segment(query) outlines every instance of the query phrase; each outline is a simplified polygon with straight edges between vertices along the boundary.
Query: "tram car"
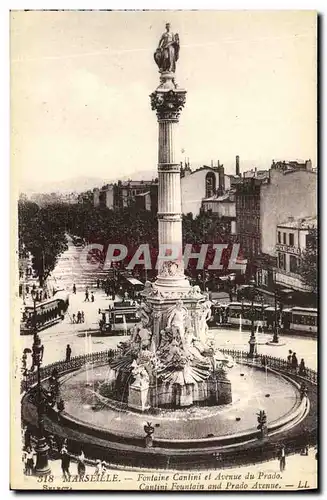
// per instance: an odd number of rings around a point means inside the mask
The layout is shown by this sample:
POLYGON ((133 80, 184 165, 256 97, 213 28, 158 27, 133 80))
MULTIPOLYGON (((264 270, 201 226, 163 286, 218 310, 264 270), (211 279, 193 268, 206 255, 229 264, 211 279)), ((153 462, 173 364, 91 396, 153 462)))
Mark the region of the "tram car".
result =
POLYGON ((317 334, 318 326, 318 312, 316 308, 293 307, 291 310, 290 322, 289 331, 296 331, 308 333, 312 333, 317 334))
POLYGON ((226 310, 225 316, 228 324, 238 326, 241 324, 243 326, 251 326, 252 322, 252 307, 254 310, 254 326, 261 326, 264 319, 264 309, 268 306, 263 304, 246 302, 232 302, 227 305, 226 310))
POLYGON ((63 320, 69 304, 69 296, 66 292, 58 291, 52 298, 40 302, 36 302, 35 305, 27 305, 23 308, 20 327, 20 333, 23 335, 34 334, 35 331, 39 332, 63 320))
POLYGON ((137 315, 137 305, 132 301, 125 301, 121 302, 115 302, 113 307, 108 309, 99 309, 99 314, 102 316, 99 322, 100 332, 103 333, 107 333, 112 335, 116 335, 120 333, 127 333, 130 328, 136 323, 140 321, 139 317, 137 315))
MULTIPOLYGON (((293 307, 291 308, 278 309, 278 318, 283 331, 293 333, 299 332, 304 333, 316 334, 318 325, 318 311, 314 308, 293 307)), ((209 326, 213 326, 219 324, 229 325, 239 328, 241 323, 241 327, 250 327, 252 322, 251 311, 252 307, 252 303, 242 302, 233 302, 226 304, 221 304, 217 303, 212 306, 212 317, 209 326)), ((276 313, 274 307, 263 304, 254 303, 254 326, 263 326, 267 331, 273 328, 275 321, 276 313)))

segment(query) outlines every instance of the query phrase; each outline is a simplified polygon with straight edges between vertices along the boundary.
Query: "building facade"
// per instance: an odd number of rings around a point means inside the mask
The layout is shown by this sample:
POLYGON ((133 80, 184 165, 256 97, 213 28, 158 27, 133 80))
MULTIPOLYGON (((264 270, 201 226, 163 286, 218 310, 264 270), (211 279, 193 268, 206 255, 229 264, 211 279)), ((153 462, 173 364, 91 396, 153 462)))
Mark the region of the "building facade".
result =
POLYGON ((270 257, 276 258, 276 232, 272 229, 289 217, 307 217, 316 215, 317 199, 316 195, 317 187, 317 176, 312 167, 311 160, 304 162, 273 162, 269 170, 253 170, 243 173, 242 182, 236 186, 236 229, 242 249, 247 258, 255 259, 265 257, 271 261, 270 257))
POLYGON ((182 213, 185 214, 192 213, 193 217, 195 217, 200 214, 203 200, 217 196, 221 196, 231 189, 230 177, 224 173, 224 166, 219 164, 215 167, 204 166, 194 171, 186 169, 181 180, 182 213))
POLYGON ((294 217, 303 218, 317 215, 317 175, 312 169, 306 170, 301 168, 297 169, 286 169, 277 167, 273 165, 269 173, 269 183, 263 184, 260 193, 260 229, 262 236, 262 242, 261 253, 276 256, 276 232, 271 228, 275 228, 289 217, 294 217))
POLYGON ((244 177, 242 183, 237 186, 235 196, 236 226, 236 230, 241 248, 246 258, 253 260, 261 254, 261 225, 260 216, 261 212, 260 208, 261 192, 261 185, 269 181, 269 176, 260 178, 252 177, 244 177))
POLYGON ((277 264, 275 276, 275 281, 277 285, 281 285, 290 289, 303 292, 310 292, 310 288, 303 282, 299 273, 301 258, 303 251, 307 248, 309 232, 312 229, 317 228, 317 218, 313 217, 297 218, 289 217, 288 220, 277 225, 276 236, 277 243, 275 247, 277 258, 277 264))
POLYGON ((234 192, 228 192, 221 196, 214 196, 210 198, 206 198, 202 200, 202 211, 220 219, 222 222, 226 222, 228 226, 228 232, 232 234, 236 234, 236 211, 235 196, 234 192))
POLYGON ((157 205, 156 199, 158 192, 158 181, 157 179, 149 181, 135 181, 131 180, 125 181, 119 181, 114 184, 109 184, 104 186, 100 189, 96 188, 93 191, 93 203, 95 207, 101 206, 113 210, 129 207, 135 205, 138 196, 148 194, 145 202, 138 200, 137 205, 140 206, 144 204, 145 209, 155 210, 157 205))

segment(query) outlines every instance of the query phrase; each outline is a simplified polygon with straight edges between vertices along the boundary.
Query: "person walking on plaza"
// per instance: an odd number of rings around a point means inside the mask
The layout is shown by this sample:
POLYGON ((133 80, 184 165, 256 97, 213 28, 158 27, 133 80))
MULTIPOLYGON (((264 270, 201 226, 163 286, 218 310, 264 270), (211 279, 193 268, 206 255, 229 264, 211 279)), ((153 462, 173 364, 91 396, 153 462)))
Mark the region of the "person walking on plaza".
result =
POLYGON ((290 367, 292 363, 292 350, 289 350, 289 353, 287 357, 287 362, 289 366, 290 367))
POLYGON ((301 376, 305 376, 306 370, 304 359, 302 358, 300 362, 299 369, 299 375, 301 376))
POLYGON ((72 323, 75 324, 76 322, 76 316, 74 313, 72 316, 72 323))
POLYGON ((83 301, 88 302, 89 302, 89 294, 88 289, 86 289, 85 294, 85 300, 83 301))
POLYGON ((69 480, 70 476, 70 470, 69 472, 70 462, 70 457, 69 455, 66 447, 63 447, 61 451, 61 466, 64 479, 69 480))
POLYGON ((101 280, 97 279, 97 288, 100 288, 100 281, 101 280))
POLYGON ((77 323, 81 323, 82 315, 81 317, 81 313, 82 312, 78 311, 77 316, 77 323))
POLYGON ((85 456, 83 451, 81 449, 81 452, 79 456, 78 455, 77 469, 78 475, 80 479, 83 479, 86 470, 85 463, 85 456))
POLYGON ((81 322, 84 323, 85 321, 84 311, 81 311, 81 322))
POLYGON ((73 284, 73 294, 76 294, 76 286, 77 285, 73 284))
POLYGON ((91 299, 92 303, 93 303, 95 299, 94 296, 93 292, 91 292, 91 299))
POLYGON ((285 469, 286 465, 286 458, 285 447, 283 444, 280 449, 279 456, 280 470, 282 473, 285 469))
POLYGON ((69 362, 71 359, 71 355, 72 351, 70 346, 71 345, 67 344, 66 349, 66 362, 69 362))
POLYGON ((296 371, 298 367, 298 361, 296 355, 295 351, 294 353, 293 351, 291 363, 292 369, 296 371))
POLYGON ((101 460, 97 459, 99 460, 96 460, 95 475, 101 475, 102 473, 102 469, 101 460))

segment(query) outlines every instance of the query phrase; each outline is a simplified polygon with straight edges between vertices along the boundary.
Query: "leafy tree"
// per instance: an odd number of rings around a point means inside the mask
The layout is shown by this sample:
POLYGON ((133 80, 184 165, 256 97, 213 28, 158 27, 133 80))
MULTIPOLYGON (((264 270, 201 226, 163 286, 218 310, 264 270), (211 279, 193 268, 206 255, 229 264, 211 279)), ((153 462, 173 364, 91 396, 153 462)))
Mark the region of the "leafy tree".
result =
POLYGON ((315 228, 309 230, 307 237, 307 244, 306 248, 303 253, 300 265, 300 274, 305 284, 310 288, 313 293, 317 293, 318 287, 318 260, 317 229, 315 228))
POLYGON ((45 281, 56 266, 59 256, 68 248, 65 233, 65 227, 62 220, 58 215, 56 207, 52 205, 40 208, 36 205, 29 202, 19 203, 18 211, 19 223, 19 238, 20 244, 24 249, 32 254, 32 266, 39 280, 41 286, 43 286, 45 281))

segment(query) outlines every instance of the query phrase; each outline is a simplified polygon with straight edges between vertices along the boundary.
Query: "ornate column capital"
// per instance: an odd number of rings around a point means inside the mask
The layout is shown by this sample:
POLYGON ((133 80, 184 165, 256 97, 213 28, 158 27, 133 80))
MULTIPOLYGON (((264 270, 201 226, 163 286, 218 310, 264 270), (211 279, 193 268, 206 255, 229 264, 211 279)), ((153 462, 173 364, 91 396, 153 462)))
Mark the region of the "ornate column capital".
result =
POLYGON ((157 115, 158 121, 169 121, 178 122, 179 117, 182 110, 185 104, 186 100, 186 90, 179 89, 171 90, 164 90, 159 88, 150 95, 151 103, 151 108, 156 111, 157 115))

